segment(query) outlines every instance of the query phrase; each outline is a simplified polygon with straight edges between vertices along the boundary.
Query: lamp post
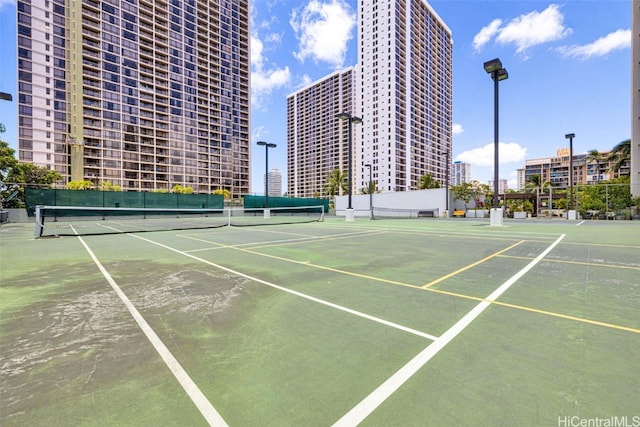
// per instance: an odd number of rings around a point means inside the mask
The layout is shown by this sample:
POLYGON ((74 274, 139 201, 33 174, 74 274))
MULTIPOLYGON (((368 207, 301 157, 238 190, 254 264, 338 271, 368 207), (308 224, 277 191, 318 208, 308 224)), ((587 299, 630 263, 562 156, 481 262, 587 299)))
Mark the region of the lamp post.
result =
POLYGON ((346 217, 348 221, 353 221, 352 198, 352 125, 362 123, 362 119, 358 117, 354 116, 346 112, 338 114, 339 119, 348 121, 348 202, 347 213, 346 217))
POLYGON ((565 134, 565 138, 569 140, 570 147, 569 148, 569 177, 568 182, 570 194, 569 201, 569 209, 570 213, 568 215, 568 219, 575 219, 575 213, 573 213, 574 218, 569 218, 572 216, 570 212, 574 210, 573 195, 573 138, 575 137, 575 133, 565 134))
POLYGON ((440 154, 444 154, 446 157, 446 174, 445 178, 446 202, 446 207, 445 211, 446 213, 446 217, 449 217, 449 192, 450 170, 450 149, 448 149, 443 152, 440 154))
POLYGON ((497 217, 497 210, 499 207, 499 125, 499 81, 506 80, 508 76, 507 70, 503 67, 499 57, 484 63, 484 68, 487 73, 490 74, 494 82, 494 192, 492 218, 491 224, 502 225, 502 215, 498 221, 497 217))
MULTIPOLYGON (((268 181, 268 148, 275 148, 277 145, 273 143, 268 143, 264 141, 257 141, 257 145, 265 147, 265 208, 268 209, 269 207, 269 201, 268 196, 269 198, 268 181)), ((265 216, 267 216, 267 212, 265 210, 265 216)))
POLYGON ((369 168, 369 184, 368 188, 369 192, 370 210, 370 217, 373 218, 373 197, 372 199, 374 188, 372 180, 372 165, 370 164, 365 164, 364 166, 369 168))
MULTIPOLYGON (((2 195, 0 192, 0 222, 5 222, 8 220, 7 215, 9 214, 2 212, 3 208, 3 204, 2 195)), ((12 101, 13 99, 11 94, 10 93, 0 92, 0 100, 12 101)), ((0 186, 4 186, 2 182, 0 182, 0 186)))

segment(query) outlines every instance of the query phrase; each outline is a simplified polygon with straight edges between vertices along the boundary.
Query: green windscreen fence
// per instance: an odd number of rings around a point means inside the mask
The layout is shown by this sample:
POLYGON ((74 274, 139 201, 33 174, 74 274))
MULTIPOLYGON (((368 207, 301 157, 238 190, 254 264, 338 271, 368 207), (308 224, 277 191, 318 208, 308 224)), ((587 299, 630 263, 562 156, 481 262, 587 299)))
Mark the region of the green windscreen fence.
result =
MULTIPOLYGON (((300 198, 274 197, 270 196, 268 199, 268 204, 270 208, 287 207, 321 206, 324 206, 324 211, 325 213, 329 211, 329 200, 316 198, 300 198)), ((244 201, 244 208, 262 208, 266 207, 266 196, 261 196, 247 195, 243 197, 244 201)))
POLYGON ((127 192, 80 190, 48 189, 39 189, 25 188, 25 195, 26 206, 29 216, 34 216, 36 205, 55 206, 104 207, 117 208, 155 208, 178 209, 220 209, 224 207, 224 199, 223 195, 200 194, 159 193, 151 192, 127 192))

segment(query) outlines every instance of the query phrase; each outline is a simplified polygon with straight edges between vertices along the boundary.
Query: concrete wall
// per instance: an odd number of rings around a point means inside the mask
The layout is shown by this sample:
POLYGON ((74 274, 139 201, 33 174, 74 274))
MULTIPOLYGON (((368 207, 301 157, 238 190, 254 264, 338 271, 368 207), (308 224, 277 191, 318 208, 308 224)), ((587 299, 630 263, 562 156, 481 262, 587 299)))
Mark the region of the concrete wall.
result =
MULTIPOLYGON (((402 192, 389 192, 372 194, 373 206, 377 208, 408 209, 431 210, 438 210, 440 216, 442 216, 446 209, 446 189, 442 188, 437 189, 421 190, 402 192)), ((356 195, 352 195, 352 207, 354 208, 356 216, 364 216, 368 217, 370 214, 370 195, 366 194, 360 194, 356 195)), ((345 216, 345 211, 348 205, 348 196, 336 196, 335 201, 336 216, 345 216)), ((449 194, 451 198, 451 192, 449 194)))

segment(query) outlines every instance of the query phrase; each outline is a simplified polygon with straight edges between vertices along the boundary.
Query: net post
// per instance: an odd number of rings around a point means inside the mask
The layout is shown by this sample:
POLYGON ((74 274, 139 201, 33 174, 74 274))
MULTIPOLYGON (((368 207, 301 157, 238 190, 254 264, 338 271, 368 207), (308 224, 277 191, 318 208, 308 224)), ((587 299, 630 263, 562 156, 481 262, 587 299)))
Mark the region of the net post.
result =
POLYGON ((42 218, 41 211, 42 205, 36 205, 35 210, 36 225, 35 227, 34 234, 34 238, 38 238, 42 236, 44 226, 42 222, 42 218))

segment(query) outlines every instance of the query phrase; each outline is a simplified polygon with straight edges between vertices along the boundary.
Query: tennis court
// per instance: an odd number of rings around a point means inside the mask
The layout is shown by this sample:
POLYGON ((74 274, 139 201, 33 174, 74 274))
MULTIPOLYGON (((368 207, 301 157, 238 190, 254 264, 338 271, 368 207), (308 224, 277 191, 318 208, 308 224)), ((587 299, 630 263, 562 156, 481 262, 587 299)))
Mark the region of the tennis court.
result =
POLYGON ((604 419, 640 423, 640 221, 505 220, 504 227, 489 227, 489 220, 435 219, 369 221, 327 217, 324 222, 33 239, 33 224, 6 224, 0 227, 1 284, 0 365, 2 370, 0 424, 4 426, 73 425, 189 426, 206 425, 253 426, 568 426, 583 420, 604 419))

